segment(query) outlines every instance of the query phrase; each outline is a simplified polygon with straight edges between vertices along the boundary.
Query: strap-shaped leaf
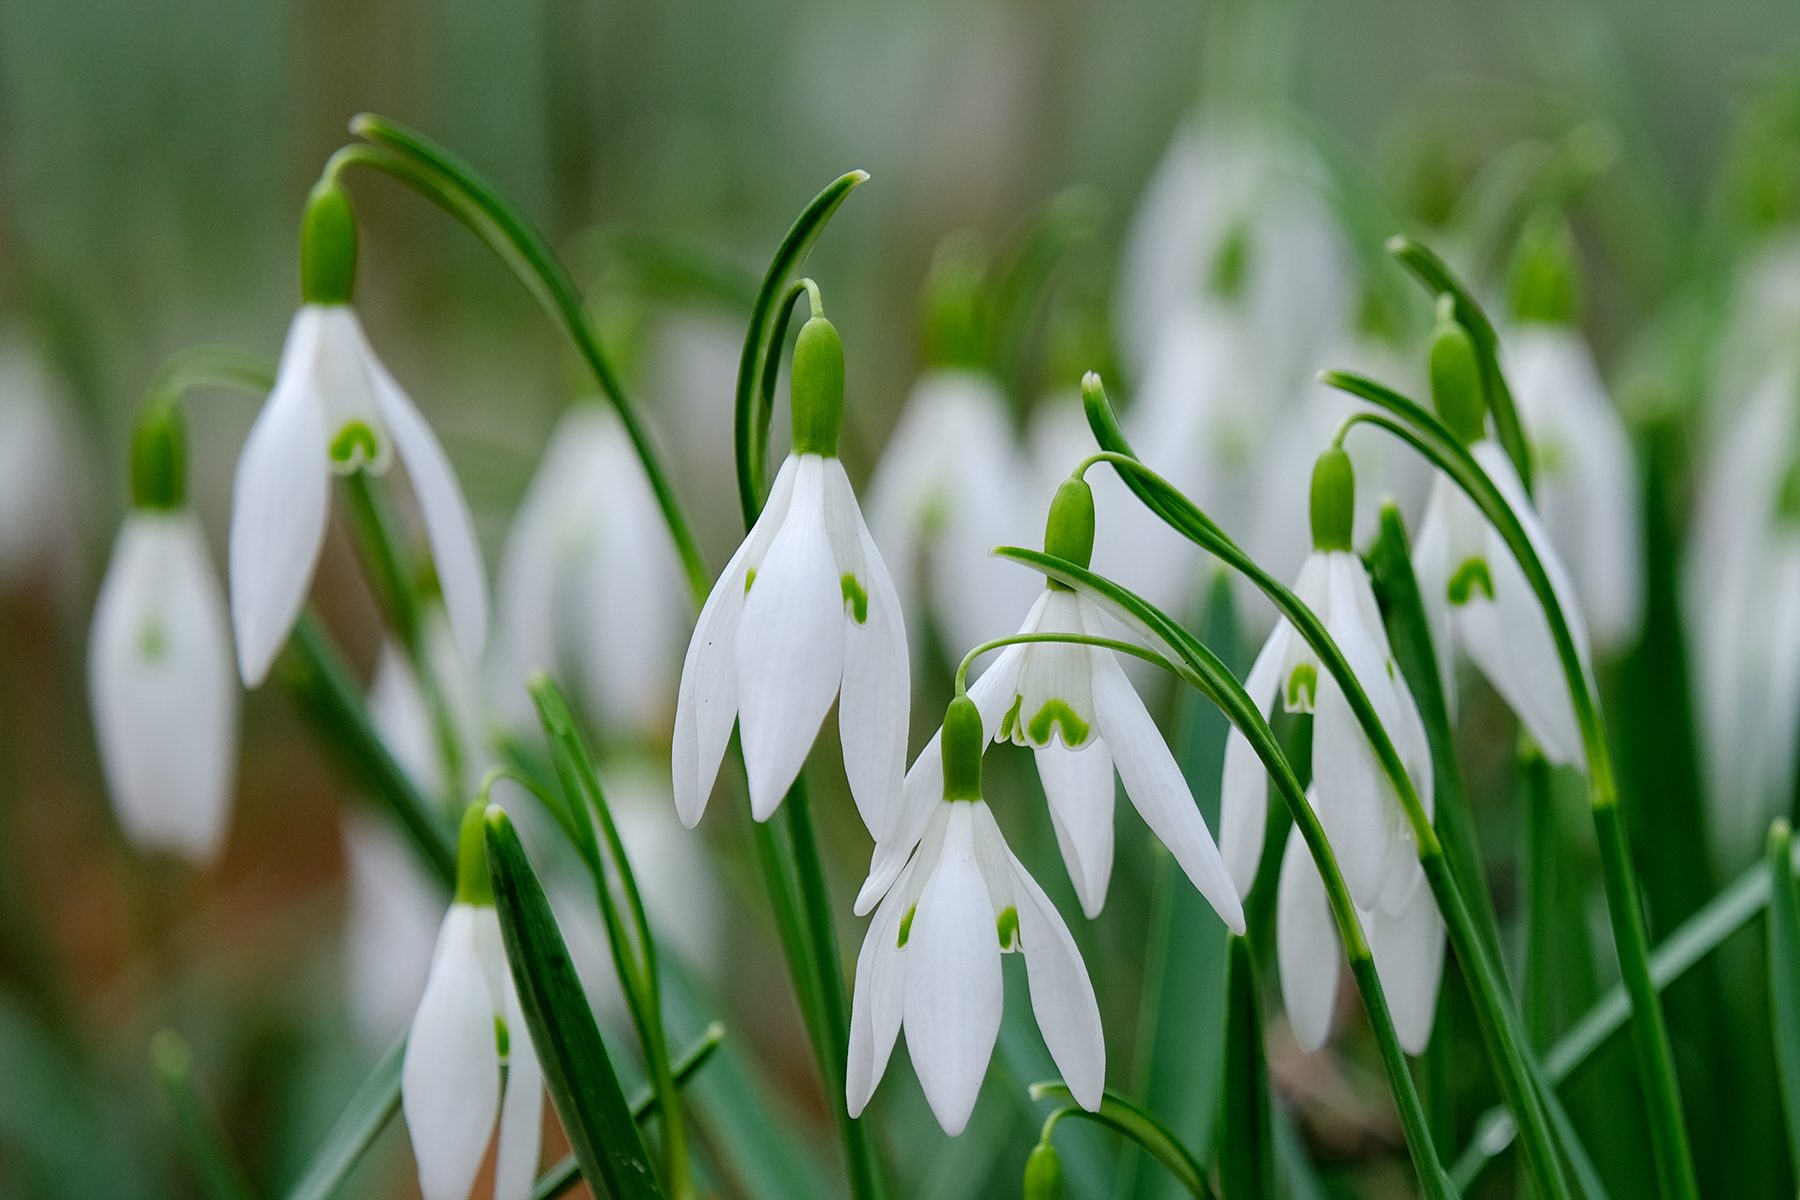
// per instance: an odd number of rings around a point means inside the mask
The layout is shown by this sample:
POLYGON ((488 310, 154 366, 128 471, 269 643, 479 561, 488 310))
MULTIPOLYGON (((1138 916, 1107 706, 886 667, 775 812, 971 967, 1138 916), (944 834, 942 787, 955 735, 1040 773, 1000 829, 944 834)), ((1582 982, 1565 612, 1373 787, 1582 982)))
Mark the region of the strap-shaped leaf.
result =
POLYGON ((662 1194, 652 1170, 651 1159, 632 1115, 545 895, 509 817, 497 806, 490 806, 486 819, 487 851, 496 904, 510 967, 547 1087, 583 1175, 597 1195, 618 1200, 652 1200, 662 1194))
POLYGON ((1778 1073, 1792 1161, 1800 1164, 1800 889, 1796 885, 1792 861, 1792 833, 1786 820, 1778 820, 1770 833, 1767 863, 1770 882, 1769 911, 1767 922, 1769 984, 1773 1034, 1778 1073))
POLYGON ((405 1044, 403 1035, 382 1057, 355 1093, 301 1177, 287 1193, 287 1200, 324 1200, 333 1195, 353 1166, 359 1161, 400 1106, 400 1085, 405 1044))
POLYGON ((1233 935, 1230 945, 1226 1046, 1218 1160, 1221 1187, 1228 1200, 1275 1200, 1278 1194, 1272 1100, 1264 1042, 1261 998, 1248 939, 1233 935))

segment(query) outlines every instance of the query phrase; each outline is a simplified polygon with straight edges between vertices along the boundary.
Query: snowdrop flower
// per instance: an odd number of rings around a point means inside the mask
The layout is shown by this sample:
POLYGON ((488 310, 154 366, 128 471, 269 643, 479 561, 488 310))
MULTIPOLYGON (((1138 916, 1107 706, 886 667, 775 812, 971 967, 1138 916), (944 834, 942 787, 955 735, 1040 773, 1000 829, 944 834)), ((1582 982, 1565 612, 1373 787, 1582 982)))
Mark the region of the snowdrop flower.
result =
POLYGON ((483 806, 475 803, 464 818, 460 837, 456 897, 443 921, 426 985, 409 1033, 402 1066, 401 1097, 424 1200, 468 1200, 491 1139, 497 1143, 493 1190, 494 1200, 525 1200, 534 1183, 542 1121, 541 1072, 504 952, 485 856, 483 806))
POLYGON ((1524 236, 1514 274, 1514 306, 1519 325, 1506 342, 1507 376, 1534 450, 1536 508, 1551 541, 1570 570, 1574 591, 1595 641, 1601 648, 1624 649, 1637 634, 1643 601, 1642 536, 1639 487, 1631 441, 1623 419, 1609 399, 1590 350, 1573 323, 1575 307, 1574 252, 1565 227, 1537 223, 1524 236))
MULTIPOLYGON (((1398 797, 1335 677, 1290 622, 1282 618, 1256 658, 1244 683, 1248 695, 1268 714, 1278 700, 1286 711, 1312 713, 1316 809, 1354 900, 1359 906, 1396 914, 1424 881, 1398 797)), ((1326 627, 1392 740, 1427 816, 1433 811, 1433 775, 1421 716, 1394 662, 1365 566, 1350 547, 1354 502, 1354 478, 1348 455, 1334 446, 1319 456, 1313 473, 1311 504, 1314 550, 1301 568, 1294 591, 1326 627)), ((1248 895, 1264 846, 1267 798, 1267 775, 1246 738, 1234 728, 1228 740, 1221 789, 1221 834, 1225 860, 1241 894, 1248 895)))
POLYGON ((869 520, 875 540, 894 573, 898 596, 916 601, 926 594, 944 643, 964 648, 1003 634, 1032 596, 1029 575, 990 556, 992 546, 1019 542, 1026 476, 998 382, 986 372, 969 368, 935 368, 919 379, 870 483, 869 520))
POLYGON ((484 570, 469 511, 445 453, 419 412, 373 353, 350 303, 355 267, 355 226, 346 195, 329 179, 314 187, 302 228, 302 306, 291 325, 272 392, 248 435, 236 472, 230 543, 231 607, 241 675, 247 687, 261 684, 299 615, 325 538, 332 474, 386 473, 396 452, 412 481, 458 643, 470 662, 480 659, 487 622, 484 570))
MULTIPOLYGON (((1329 1034, 1340 975, 1340 943, 1321 877, 1302 835, 1292 829, 1283 851, 1277 895, 1276 954, 1284 1006, 1297 1042, 1308 1052, 1322 1047, 1329 1034)), ((1419 887, 1391 910, 1380 904, 1357 911, 1401 1046, 1408 1054, 1421 1055, 1430 1041, 1444 956, 1445 930, 1430 888, 1419 887)))
POLYGON ((215 859, 226 835, 236 761, 239 705, 225 605, 199 521, 187 504, 185 448, 178 410, 172 402, 157 401, 140 418, 132 450, 133 507, 120 532, 96 608, 89 652, 89 686, 102 762, 113 804, 127 835, 141 849, 163 849, 202 863, 215 859))
MULTIPOLYGON (((1009 645, 967 691, 989 737, 1033 748, 1059 847, 1084 911, 1091 919, 1103 906, 1113 864, 1114 770, 1135 808, 1227 925, 1237 933, 1245 929, 1241 903, 1213 839, 1170 750, 1111 650, 1089 645, 1042 642, 1009 645)), ((906 778, 901 801, 879 835, 869 877, 856 901, 856 912, 866 913, 900 874, 909 852, 926 834, 936 808, 936 778, 943 753, 936 738, 919 754, 906 778)), ((1093 496, 1084 480, 1073 477, 1064 483, 1051 507, 1044 544, 1047 552, 1085 566, 1091 557, 1094 523, 1093 496)), ((1020 627, 1019 634, 1062 633, 1105 637, 1101 614, 1092 601, 1050 580, 1020 627)))
POLYGON ((78 440, 70 420, 71 402, 49 368, 22 333, 0 330, 0 587, 13 588, 44 571, 58 588, 73 584, 78 573, 83 486, 78 440))
POLYGON ((679 562, 663 529, 655 496, 617 416, 595 401, 574 405, 556 427, 541 465, 520 506, 502 554, 497 595, 497 641, 492 694, 506 698, 512 719, 535 726, 535 718, 520 680, 533 669, 563 665, 584 704, 605 727, 652 733, 662 728, 674 690, 673 667, 680 650, 686 598, 679 562))
POLYGON ((698 823, 707 802, 735 719, 739 723, 753 815, 760 821, 770 816, 796 778, 834 696, 838 701, 845 770, 862 821, 875 831, 900 784, 910 700, 906 635, 895 589, 865 523, 836 451, 843 401, 843 349, 838 335, 813 295, 813 315, 798 335, 792 373, 793 451, 782 465, 760 518, 718 579, 700 614, 686 656, 677 701, 672 757, 674 798, 678 814, 689 828, 698 823))
POLYGON ((905 1028, 909 1054, 932 1111, 947 1135, 960 1135, 968 1120, 993 1050, 1002 1015, 1002 954, 1017 951, 1024 956, 1033 1012, 1051 1055, 1076 1100, 1091 1111, 1098 1107, 1104 1084, 1104 1043, 1096 997, 1074 941, 1053 905, 1008 848, 981 794, 981 757, 986 738, 983 718, 970 696, 953 699, 928 767, 934 794, 924 835, 902 871, 885 887, 859 954, 855 978, 846 1087, 849 1114, 860 1116, 886 1069, 898 1032, 905 1028))
MULTIPOLYGON (((1414 551, 1414 565, 1447 696, 1453 696, 1454 652, 1462 649, 1519 718, 1548 761, 1586 771, 1585 753, 1566 679, 1547 618, 1515 557, 1474 504, 1451 480, 1441 474, 1435 479, 1414 551)), ((1522 525, 1550 581, 1586 669, 1589 655, 1586 630, 1571 582, 1527 496, 1510 458, 1485 431, 1480 386, 1472 343, 1459 326, 1446 321, 1435 336, 1432 353, 1432 387, 1440 414, 1493 482, 1522 525)))

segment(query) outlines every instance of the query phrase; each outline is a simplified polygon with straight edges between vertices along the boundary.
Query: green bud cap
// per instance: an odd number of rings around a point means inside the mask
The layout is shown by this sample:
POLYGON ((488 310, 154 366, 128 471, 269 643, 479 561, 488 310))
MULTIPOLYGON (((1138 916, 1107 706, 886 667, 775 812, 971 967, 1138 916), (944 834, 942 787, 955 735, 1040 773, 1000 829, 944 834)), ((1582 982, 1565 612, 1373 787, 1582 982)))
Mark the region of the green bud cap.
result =
POLYGON ((834 326, 822 315, 815 315, 806 322, 799 333, 794 353, 791 392, 794 453, 836 456, 843 409, 845 381, 844 353, 841 340, 834 326))
POLYGON ((1062 1193, 1062 1171, 1059 1157, 1053 1145, 1048 1141, 1040 1141, 1028 1156, 1023 1179, 1023 1200, 1060 1200, 1062 1193))
POLYGON ((950 702, 945 715, 941 738, 941 748, 944 776, 944 798, 948 801, 973 801, 982 799, 981 770, 985 739, 982 719, 974 702, 965 694, 959 694, 950 702))
POLYGON ((308 304, 339 305, 349 303, 353 293, 357 251, 356 223, 347 194, 334 178, 319 180, 309 195, 301 226, 300 251, 301 287, 303 301, 308 304))
POLYGON ((456 902, 479 906, 493 906, 494 898, 486 855, 485 814, 488 806, 478 800, 467 807, 461 823, 458 842, 457 877, 455 896, 456 902))
POLYGON ((1316 461, 1312 476, 1310 499, 1311 526, 1315 550, 1322 551, 1348 551, 1351 547, 1354 518, 1354 474, 1350 458, 1341 447, 1333 446, 1322 452, 1316 461))
POLYGON ((178 508, 185 503, 187 490, 187 470, 186 435, 179 404, 170 398, 152 400, 141 413, 134 429, 130 452, 131 493, 134 507, 165 510, 178 508))
POLYGON ((1095 536, 1095 508, 1092 489, 1082 477, 1072 476, 1060 485, 1049 507, 1044 542, 1045 553, 1067 560, 1085 568, 1090 565, 1095 536))
POLYGON ((1511 265, 1510 288, 1512 312, 1518 321, 1557 324, 1572 323, 1577 313, 1577 256, 1572 234, 1564 220, 1556 213, 1544 213, 1533 219, 1522 234, 1511 265))
POLYGON ((1441 311, 1440 318, 1432 337, 1429 365, 1432 398, 1438 414, 1464 444, 1480 441, 1485 435, 1485 395, 1473 340, 1462 325, 1441 311))

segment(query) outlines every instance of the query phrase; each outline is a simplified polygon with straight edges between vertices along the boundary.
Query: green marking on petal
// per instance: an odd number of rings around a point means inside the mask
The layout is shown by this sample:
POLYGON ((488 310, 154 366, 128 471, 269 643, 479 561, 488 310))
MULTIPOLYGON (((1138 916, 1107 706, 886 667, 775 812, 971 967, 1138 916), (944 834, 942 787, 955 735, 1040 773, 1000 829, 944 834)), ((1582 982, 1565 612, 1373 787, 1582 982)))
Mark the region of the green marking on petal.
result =
POLYGON ((997 740, 1014 740, 1020 731, 1020 718, 1023 696, 1015 693, 1013 702, 1001 719, 997 740))
POLYGON ((1016 907, 1008 905, 997 917, 997 931, 1000 945, 1003 951, 1010 951, 1018 948, 1019 922, 1016 907))
POLYGON ((1060 727, 1062 740, 1067 748, 1074 749, 1084 745, 1090 733, 1090 727, 1067 702, 1060 699, 1050 699, 1031 719, 1027 730, 1030 740, 1037 745, 1048 745, 1053 725, 1060 727))
POLYGON ((904 949, 909 938, 911 925, 916 914, 916 903, 905 912, 899 927, 897 942, 897 948, 904 949))
POLYGON ((161 659, 168 649, 168 639, 166 631, 159 622, 152 621, 144 626, 140 632, 138 642, 140 656, 144 661, 154 663, 161 659))
POLYGON ((1284 695, 1284 707, 1291 712, 1311 712, 1315 704, 1318 680, 1316 667, 1309 663, 1301 663, 1294 668, 1287 679, 1284 695))
POLYGON ((503 1060, 509 1058, 510 1038, 509 1029, 503 1017, 496 1015, 494 1019, 494 1025, 496 1046, 499 1057, 503 1060))
POLYGON ((1493 601, 1495 593, 1491 574, 1485 560, 1472 557, 1459 566, 1450 579, 1447 588, 1448 599, 1453 606, 1461 607, 1473 600, 1477 591, 1484 593, 1488 600, 1493 601))
POLYGON ((745 581, 744 590, 746 595, 749 593, 756 577, 757 572, 755 567, 751 567, 747 569, 745 581))
POLYGON ((868 612, 868 595, 853 573, 846 573, 841 576, 841 594, 849 614, 855 623, 860 625, 866 623, 868 612))
POLYGON ((353 465, 359 462, 373 462, 378 456, 378 440, 372 428, 365 421, 353 420, 346 423, 330 442, 329 453, 334 463, 345 466, 353 465))

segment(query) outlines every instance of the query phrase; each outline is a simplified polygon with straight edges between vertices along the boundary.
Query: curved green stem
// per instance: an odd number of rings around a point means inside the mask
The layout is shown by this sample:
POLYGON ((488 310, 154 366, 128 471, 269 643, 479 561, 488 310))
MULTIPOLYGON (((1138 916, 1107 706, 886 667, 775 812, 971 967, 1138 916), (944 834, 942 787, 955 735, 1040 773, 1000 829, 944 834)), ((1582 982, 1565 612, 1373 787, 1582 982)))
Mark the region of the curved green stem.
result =
MULTIPOLYGON (((1170 648, 1169 663, 1180 677, 1214 702, 1252 746, 1281 796, 1318 869, 1338 933, 1373 1031, 1424 1193, 1435 1198, 1456 1195, 1443 1169, 1429 1131, 1429 1124, 1400 1043, 1359 917, 1335 859, 1335 855, 1296 775, 1260 708, 1215 654, 1160 610, 1119 585, 1065 560, 1017 547, 1000 547, 996 552, 1094 598, 1146 639, 1170 648)), ((1442 864, 1441 852, 1424 861, 1428 880, 1442 864)))
POLYGON ((1051 1100, 1065 1102, 1046 1117, 1040 1133, 1040 1142, 1049 1142, 1057 1123, 1070 1118, 1088 1120, 1108 1127, 1137 1144, 1169 1170, 1186 1191, 1197 1200, 1214 1200, 1204 1166, 1167 1126, 1148 1109, 1110 1089, 1104 1091, 1099 1109, 1090 1111, 1077 1105, 1067 1086, 1059 1081, 1045 1081, 1030 1085, 1029 1094, 1033 1101, 1051 1100))
POLYGON ((1348 372, 1326 372, 1320 377, 1327 384, 1374 403, 1400 419, 1371 414, 1367 421, 1397 436, 1443 471, 1470 499, 1507 544, 1545 614, 1569 690, 1588 763, 1589 792, 1608 906, 1622 977, 1633 1002, 1633 1037, 1647 1105, 1658 1174, 1665 1194, 1685 1198, 1698 1195, 1668 1032, 1649 966, 1648 937, 1618 797, 1614 771, 1599 704, 1567 618, 1542 563, 1516 514, 1472 455, 1433 414, 1392 389, 1348 372))
POLYGON ((966 693, 967 675, 974 661, 981 656, 994 650, 1013 645, 1043 643, 1055 643, 1096 647, 1130 655, 1173 672, 1177 669, 1162 656, 1138 644, 1099 636, 1057 632, 1015 634, 982 643, 970 650, 961 661, 954 675, 954 687, 957 695, 966 693))
POLYGON ((351 132, 375 145, 343 148, 328 164, 327 171, 334 174, 354 162, 371 166, 407 184, 459 220, 500 256, 556 320, 618 414, 651 485, 691 586, 702 596, 709 577, 701 553, 675 495, 671 480, 634 407, 627 397, 587 316, 575 281, 539 231, 518 210, 472 168, 435 142, 404 126, 366 112, 351 120, 351 132))
POLYGON ((146 394, 146 403, 164 399, 179 401, 190 391, 211 388, 227 389, 258 397, 266 395, 274 386, 275 366, 264 355, 238 347, 221 345, 192 347, 179 350, 165 359, 153 377, 146 394))

